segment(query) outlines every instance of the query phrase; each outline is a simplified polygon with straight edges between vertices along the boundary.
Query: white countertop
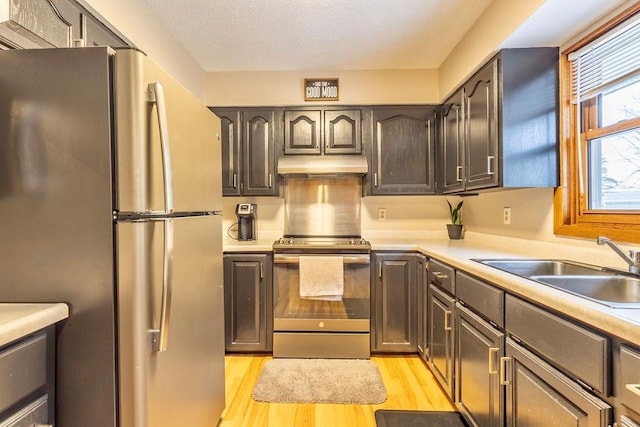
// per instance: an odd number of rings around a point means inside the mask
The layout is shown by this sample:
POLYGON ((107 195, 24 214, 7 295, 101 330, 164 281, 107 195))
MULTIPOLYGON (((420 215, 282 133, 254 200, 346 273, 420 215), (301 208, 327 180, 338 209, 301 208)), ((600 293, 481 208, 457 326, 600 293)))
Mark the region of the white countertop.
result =
MULTIPOLYGON (((625 269, 626 264, 607 248, 597 247, 593 241, 581 246, 508 237, 488 234, 467 232, 463 240, 449 240, 444 233, 428 233, 394 234, 399 237, 389 237, 389 233, 380 234, 366 233, 374 251, 417 251, 474 275, 510 292, 541 304, 629 342, 640 345, 640 309, 616 309, 485 265, 472 260, 487 258, 526 258, 563 259, 603 266, 625 269)), ((224 242, 224 252, 272 252, 273 239, 265 239, 248 242, 224 242)))
POLYGON ((640 345, 640 309, 628 309, 612 308, 531 280, 514 275, 474 261, 474 259, 495 258, 546 258, 571 260, 598 265, 603 264, 596 259, 588 258, 589 250, 563 245, 497 236, 471 236, 462 240, 450 240, 446 238, 438 238, 421 240, 414 243, 408 243, 406 239, 372 239, 372 249, 376 251, 417 251, 485 280, 514 294, 522 296, 629 342, 640 345))
POLYGON ((39 304, 23 303, 0 303, 0 347, 15 340, 67 318, 69 314, 69 310, 67 305, 63 303, 43 303, 39 304))

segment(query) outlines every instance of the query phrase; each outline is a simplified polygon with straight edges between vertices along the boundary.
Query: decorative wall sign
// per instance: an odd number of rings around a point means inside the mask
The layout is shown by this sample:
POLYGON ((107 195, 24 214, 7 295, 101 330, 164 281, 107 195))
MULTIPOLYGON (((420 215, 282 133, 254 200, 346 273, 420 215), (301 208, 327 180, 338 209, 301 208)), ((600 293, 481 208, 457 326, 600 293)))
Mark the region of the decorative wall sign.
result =
POLYGON ((339 84, 339 79, 305 79, 305 101, 335 101, 339 100, 339 94, 338 90, 339 84))

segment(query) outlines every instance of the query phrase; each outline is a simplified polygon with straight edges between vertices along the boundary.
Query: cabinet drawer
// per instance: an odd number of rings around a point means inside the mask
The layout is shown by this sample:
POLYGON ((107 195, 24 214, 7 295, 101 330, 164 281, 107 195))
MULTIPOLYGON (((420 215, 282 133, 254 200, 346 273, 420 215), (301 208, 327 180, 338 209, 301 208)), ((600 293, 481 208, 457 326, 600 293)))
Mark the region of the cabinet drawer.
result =
POLYGON ((455 284, 454 269, 436 260, 432 259, 429 262, 429 277, 430 282, 435 284, 440 287, 452 294, 454 294, 455 284))
POLYGON ((44 332, 26 340, 5 348, 0 354, 0 412, 4 411, 39 388, 44 387, 47 382, 47 336, 44 332))
POLYGON ((640 352, 626 346, 622 345, 620 351, 620 391, 621 403, 628 408, 640 414, 640 352))
POLYGON ((45 395, 34 401, 3 420, 0 420, 0 427, 25 427, 50 425, 48 422, 48 396, 45 395))
POLYGON ((575 375, 579 380, 605 395, 609 395, 609 377, 608 368, 609 343, 607 338, 561 318, 542 309, 510 295, 506 295, 506 303, 505 326, 508 331, 520 339, 529 347, 533 349, 560 368, 575 375))
POLYGON ((504 291, 461 272, 456 272, 456 296, 466 305, 490 321, 501 327, 504 327, 504 291))

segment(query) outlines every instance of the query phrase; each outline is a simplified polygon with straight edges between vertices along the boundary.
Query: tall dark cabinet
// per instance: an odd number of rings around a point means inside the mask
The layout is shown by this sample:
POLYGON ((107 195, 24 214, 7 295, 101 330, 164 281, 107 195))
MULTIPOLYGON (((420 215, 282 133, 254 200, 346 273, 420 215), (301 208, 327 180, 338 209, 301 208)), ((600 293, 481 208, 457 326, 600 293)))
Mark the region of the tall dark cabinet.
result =
POLYGON ((558 185, 559 179, 558 155, 559 57, 558 48, 541 48, 504 49, 481 68, 455 92, 439 109, 439 145, 442 182, 439 190, 443 193, 449 193, 497 187, 513 188, 522 187, 553 187, 558 185))
POLYGON ((371 169, 367 178, 370 182, 372 195, 405 194, 435 194, 436 189, 435 182, 434 155, 435 133, 435 108, 431 106, 391 106, 389 107, 374 107, 371 111, 372 140, 371 159, 371 169))
POLYGON ((224 261, 225 329, 225 347, 227 351, 250 352, 272 351, 273 318, 272 313, 272 263, 270 254, 224 254, 224 261))
POLYGON ((278 179, 275 168, 276 160, 276 142, 280 136, 282 114, 281 110, 276 109, 236 108, 211 108, 221 120, 222 176, 224 196, 270 196, 278 194, 278 179))

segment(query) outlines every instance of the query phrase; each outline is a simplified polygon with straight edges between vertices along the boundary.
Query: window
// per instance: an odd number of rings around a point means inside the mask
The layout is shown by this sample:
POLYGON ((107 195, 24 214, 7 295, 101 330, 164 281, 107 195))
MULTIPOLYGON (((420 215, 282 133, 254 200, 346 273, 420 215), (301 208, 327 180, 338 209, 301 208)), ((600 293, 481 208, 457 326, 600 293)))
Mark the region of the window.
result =
POLYGON ((640 2, 563 53, 563 110, 563 143, 561 147, 561 166, 562 186, 555 192, 555 234, 592 238, 602 235, 628 242, 640 242, 640 2))

